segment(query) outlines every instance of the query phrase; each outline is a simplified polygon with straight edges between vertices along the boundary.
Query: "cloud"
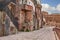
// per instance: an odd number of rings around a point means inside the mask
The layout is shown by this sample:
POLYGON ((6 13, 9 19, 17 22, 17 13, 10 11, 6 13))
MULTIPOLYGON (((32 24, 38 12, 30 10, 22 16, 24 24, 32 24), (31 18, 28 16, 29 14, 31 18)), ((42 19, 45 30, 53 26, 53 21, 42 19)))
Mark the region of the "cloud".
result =
POLYGON ((42 6, 42 11, 47 11, 49 9, 49 5, 47 4, 41 4, 42 6))
POLYGON ((59 4, 55 7, 53 7, 48 4, 41 4, 42 6, 42 11, 46 11, 50 13, 60 13, 60 4, 59 4))
POLYGON ((56 10, 60 11, 60 4, 58 4, 56 8, 56 10))
POLYGON ((42 6, 42 11, 44 11, 55 10, 55 7, 52 7, 48 4, 41 4, 42 6))

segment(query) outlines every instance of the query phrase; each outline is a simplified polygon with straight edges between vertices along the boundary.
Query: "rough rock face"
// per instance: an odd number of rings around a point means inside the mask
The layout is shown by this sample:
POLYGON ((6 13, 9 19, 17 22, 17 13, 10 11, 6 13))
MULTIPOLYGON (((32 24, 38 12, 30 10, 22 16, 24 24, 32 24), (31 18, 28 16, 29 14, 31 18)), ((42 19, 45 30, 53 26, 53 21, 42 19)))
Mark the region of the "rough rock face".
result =
POLYGON ((24 4, 25 8, 22 8, 20 11, 20 18, 19 18, 20 20, 19 23, 20 21, 19 26, 20 29, 24 28, 25 32, 27 30, 25 29, 32 30, 34 29, 28 29, 34 27, 33 26, 33 12, 32 14, 33 9, 32 11, 33 7, 29 5, 25 5, 24 4))
POLYGON ((0 0, 0 10, 2 10, 11 2, 17 3, 15 1, 17 0, 0 0))
POLYGON ((16 28, 13 24, 9 18, 6 14, 3 14, 6 12, 0 12, 0 36, 9 35, 9 34, 13 34, 17 33, 17 29, 16 28), (13 31, 10 30, 11 28, 12 30, 13 31))
POLYGON ((3 12, 0 12, 0 36, 3 36, 4 30, 3 19, 2 20, 3 16, 3 12))
POLYGON ((42 16, 41 11, 41 6, 40 5, 36 5, 36 13, 35 13, 37 21, 37 24, 38 28, 37 26, 38 29, 42 27, 41 25, 42 19, 41 14, 42 16))
MULTIPOLYGON (((18 2, 16 2, 17 4, 21 6, 17 6, 17 5, 10 5, 11 6, 10 9, 12 11, 12 13, 9 11, 9 9, 6 7, 7 10, 5 10, 7 13, 10 19, 10 21, 14 24, 14 27, 17 27, 17 28, 20 31, 20 30, 23 30, 26 31, 27 29, 28 31, 32 31, 34 30, 40 28, 40 25, 41 25, 40 23, 42 22, 40 21, 40 12, 41 12, 41 8, 40 7, 35 7, 35 6, 31 0, 28 0, 27 4, 18 4, 18 2), (36 10, 35 9, 36 8, 36 10), (17 26, 18 26, 18 27, 17 26)), ((8 28, 10 26, 12 28, 11 30, 13 29, 14 30, 16 29, 9 25, 9 22, 8 23, 6 18, 6 23, 7 23, 5 26, 6 27, 7 26, 6 31, 8 28), (8 24, 8 25, 7 25, 8 24), (8 25, 9 25, 9 26, 8 25)), ((0 7, 1 7, 1 5, 5 5, 5 4, 0 4, 0 7)), ((12 0, 14 3, 15 1, 12 0)), ((11 31, 13 33, 13 31, 11 31)), ((8 0, 10 2, 10 1, 8 0)), ((25 1, 25 0, 24 0, 25 1)), ((6 4, 7 5, 7 4, 6 4)), ((6 17, 7 18, 7 17, 6 17)), ((9 20, 9 19, 8 20, 9 20)))
MULTIPOLYGON (((37 29, 40 28, 41 25, 41 20, 40 19, 42 18, 40 18, 40 12, 41 12, 41 8, 38 7, 37 6, 35 11, 35 6, 34 3, 31 0, 26 0, 27 1, 23 0, 23 3, 22 0, 19 1, 17 3, 19 2, 19 5, 22 5, 20 7, 16 7, 16 10, 19 10, 13 13, 16 13, 15 17, 17 17, 18 18, 19 27, 18 28, 19 28, 19 30, 22 30, 23 29, 23 30, 26 30, 29 29, 29 30, 34 30, 34 29, 37 29), (26 3, 25 5, 24 3, 26 3), (36 12, 36 15, 35 12, 36 12), (37 26, 38 23, 38 26, 37 26), (21 11, 19 12, 19 11, 21 11), (37 11, 36 11, 37 10, 37 11), (39 20, 40 20, 40 21, 39 20), (38 22, 37 21, 38 21, 38 22)), ((41 6, 41 5, 40 5, 41 6)))

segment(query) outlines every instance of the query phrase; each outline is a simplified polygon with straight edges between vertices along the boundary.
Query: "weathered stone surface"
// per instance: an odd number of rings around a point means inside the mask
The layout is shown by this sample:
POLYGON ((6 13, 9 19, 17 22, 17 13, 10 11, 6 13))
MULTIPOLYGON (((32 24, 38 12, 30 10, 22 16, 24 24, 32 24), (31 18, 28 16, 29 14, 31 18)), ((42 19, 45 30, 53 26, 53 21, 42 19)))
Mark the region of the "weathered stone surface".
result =
POLYGON ((41 12, 40 8, 36 6, 36 10, 37 20, 38 25, 37 23, 38 27, 38 30, 41 26, 41 18, 42 20, 41 16, 41 12))
MULTIPOLYGON (((32 8, 33 10, 32 6, 28 5, 25 5, 24 9, 22 8, 21 7, 20 13, 19 22, 18 20, 19 26, 19 30, 23 30, 21 29, 26 30, 28 29, 29 30, 33 30, 33 15, 32 10, 33 12, 32 8)), ((22 5, 22 7, 23 7, 23 6, 22 5)))
POLYGON ((32 11, 27 11, 26 14, 26 21, 28 25, 29 26, 27 26, 30 31, 34 30, 33 29, 33 17, 32 13, 33 15, 32 11))
POLYGON ((30 5, 25 5, 25 9, 28 10, 33 10, 33 7, 30 5))
POLYGON ((0 36, 3 36, 4 32, 4 24, 3 26, 4 23, 3 18, 4 20, 3 15, 4 12, 0 12, 0 36))
POLYGON ((39 30, 31 32, 21 32, 15 35, 12 35, 4 37, 0 37, 0 40, 56 40, 56 39, 55 35, 57 34, 54 34, 53 28, 49 27, 45 27, 47 28, 43 28, 39 30))
POLYGON ((20 12, 20 16, 18 21, 19 25, 19 30, 22 30, 23 29, 23 25, 25 21, 25 13, 22 9, 20 12))
POLYGON ((10 21, 9 33, 9 35, 15 34, 19 32, 18 31, 14 24, 10 21))

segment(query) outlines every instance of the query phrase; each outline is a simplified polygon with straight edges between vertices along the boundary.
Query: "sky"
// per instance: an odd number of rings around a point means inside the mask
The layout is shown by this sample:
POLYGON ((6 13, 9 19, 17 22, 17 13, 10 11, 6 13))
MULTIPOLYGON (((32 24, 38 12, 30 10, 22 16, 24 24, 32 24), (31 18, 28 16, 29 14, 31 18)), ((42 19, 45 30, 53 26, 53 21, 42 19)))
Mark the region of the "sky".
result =
POLYGON ((41 0, 42 10, 42 11, 46 11, 50 13, 50 14, 53 13, 60 13, 60 0, 41 0))

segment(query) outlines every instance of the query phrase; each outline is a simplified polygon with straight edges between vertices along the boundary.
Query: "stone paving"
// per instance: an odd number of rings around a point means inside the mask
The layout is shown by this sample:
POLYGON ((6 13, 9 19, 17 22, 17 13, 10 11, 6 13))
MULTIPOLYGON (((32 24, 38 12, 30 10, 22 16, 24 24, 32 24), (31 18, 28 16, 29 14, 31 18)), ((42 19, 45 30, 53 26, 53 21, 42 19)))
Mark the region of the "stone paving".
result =
POLYGON ((54 34, 54 31, 52 29, 54 28, 50 27, 44 27, 46 28, 42 28, 42 29, 31 32, 19 32, 18 34, 6 36, 7 37, 0 37, 0 40, 56 40, 56 38, 54 34))

